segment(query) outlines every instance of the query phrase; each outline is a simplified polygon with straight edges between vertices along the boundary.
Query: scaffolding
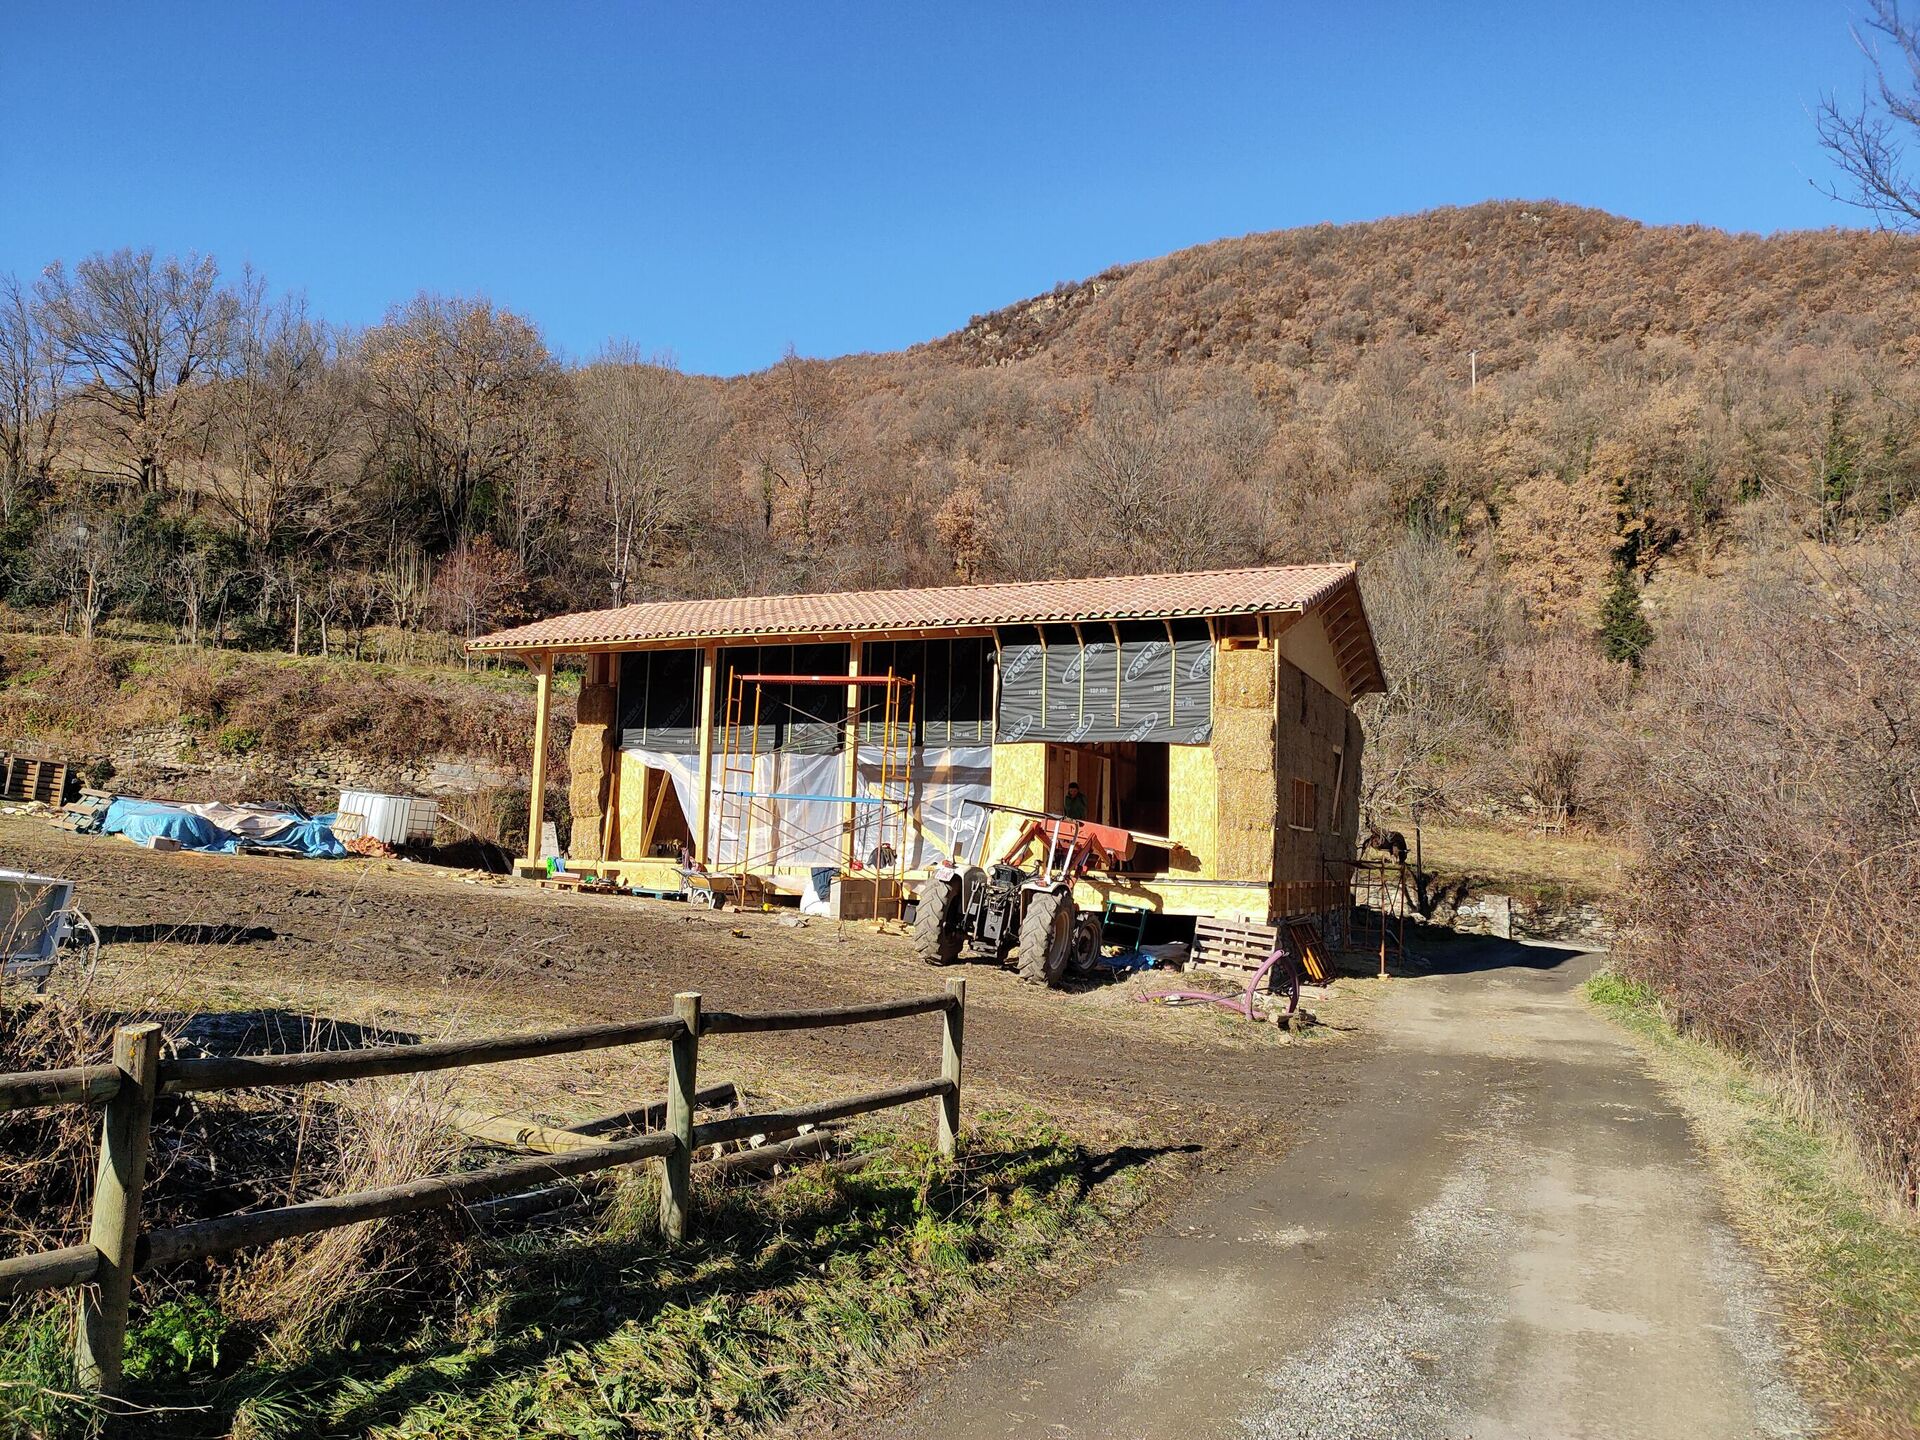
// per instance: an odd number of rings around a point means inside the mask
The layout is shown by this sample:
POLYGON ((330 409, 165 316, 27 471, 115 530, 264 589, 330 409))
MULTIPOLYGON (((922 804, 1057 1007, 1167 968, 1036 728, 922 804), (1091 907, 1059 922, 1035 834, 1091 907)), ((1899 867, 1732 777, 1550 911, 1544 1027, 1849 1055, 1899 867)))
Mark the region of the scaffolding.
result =
MULTIPOLYGON (((911 818, 916 682, 889 669, 884 675, 815 675, 730 672, 722 726, 719 821, 721 836, 733 835, 732 852, 721 867, 734 875, 738 896, 756 892, 782 850, 836 838, 839 869, 874 880, 876 917, 888 903, 896 919, 903 911, 911 818), (771 782, 762 789, 761 740, 766 723, 791 719, 792 714, 767 715, 767 686, 847 687, 849 696, 844 742, 843 793, 790 792, 771 782), (811 803, 844 805, 846 813, 830 827, 807 830, 781 840, 779 806, 811 803), (877 725, 876 763, 869 769, 862 765, 863 735, 871 722, 877 725), (877 691, 870 703, 858 697, 877 691)), ((778 772, 769 764, 765 777, 774 782, 778 772)), ((787 711, 801 714, 789 701, 787 711)))

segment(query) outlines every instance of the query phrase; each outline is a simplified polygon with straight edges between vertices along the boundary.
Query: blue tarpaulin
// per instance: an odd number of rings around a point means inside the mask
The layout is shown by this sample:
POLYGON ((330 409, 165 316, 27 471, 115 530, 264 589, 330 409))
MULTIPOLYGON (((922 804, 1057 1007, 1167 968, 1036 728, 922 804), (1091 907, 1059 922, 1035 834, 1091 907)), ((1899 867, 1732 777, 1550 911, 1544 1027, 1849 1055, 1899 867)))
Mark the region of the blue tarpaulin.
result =
POLYGON ((104 834, 120 834, 142 844, 157 836, 172 840, 184 848, 230 854, 260 848, 290 851, 311 858, 344 858, 348 853, 332 830, 333 815, 314 817, 262 807, 221 805, 183 805, 119 798, 113 799, 100 826, 104 834))

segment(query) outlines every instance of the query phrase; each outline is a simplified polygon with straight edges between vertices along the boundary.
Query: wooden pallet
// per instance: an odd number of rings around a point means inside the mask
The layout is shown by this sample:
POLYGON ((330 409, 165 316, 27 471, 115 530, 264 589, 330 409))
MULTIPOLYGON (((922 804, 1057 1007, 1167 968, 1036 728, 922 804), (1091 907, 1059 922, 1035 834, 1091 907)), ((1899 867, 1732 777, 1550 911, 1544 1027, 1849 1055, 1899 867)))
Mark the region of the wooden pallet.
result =
POLYGON ((54 806, 64 804, 72 771, 66 762, 34 757, 9 754, 5 757, 3 770, 0 774, 0 797, 23 802, 35 801, 54 806))
POLYGON ((595 875, 566 872, 556 872, 540 879, 536 882, 540 888, 584 894, 615 895, 625 893, 616 882, 595 875))
POLYGON ((1193 963, 1237 970, 1255 971, 1264 964, 1279 941, 1278 927, 1239 920, 1201 917, 1195 921, 1193 963))

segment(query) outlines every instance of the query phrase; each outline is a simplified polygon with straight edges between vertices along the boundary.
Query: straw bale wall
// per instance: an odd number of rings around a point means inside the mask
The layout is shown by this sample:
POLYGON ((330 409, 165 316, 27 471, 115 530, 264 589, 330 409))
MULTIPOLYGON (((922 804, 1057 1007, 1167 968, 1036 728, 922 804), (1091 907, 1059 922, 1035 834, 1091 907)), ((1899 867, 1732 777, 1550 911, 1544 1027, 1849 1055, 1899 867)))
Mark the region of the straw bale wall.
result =
POLYGON ((1277 882, 1314 883, 1325 877, 1336 882, 1344 877, 1338 870, 1326 871, 1321 862, 1351 857, 1357 830, 1361 730, 1356 717, 1339 697, 1284 658, 1279 663, 1277 740, 1274 766, 1279 813, 1273 836, 1273 877, 1277 882), (1292 787, 1297 778, 1316 786, 1316 806, 1311 829, 1293 828, 1292 787))
POLYGON ((1217 801, 1217 839, 1213 878, 1232 880, 1271 880, 1278 801, 1275 780, 1274 654, 1271 650, 1222 648, 1215 656, 1216 686, 1212 753, 1217 801))
POLYGON ((586 683, 581 686, 569 751, 571 779, 569 802, 573 823, 567 853, 574 861, 602 860, 602 834, 607 805, 617 689, 613 684, 586 683))

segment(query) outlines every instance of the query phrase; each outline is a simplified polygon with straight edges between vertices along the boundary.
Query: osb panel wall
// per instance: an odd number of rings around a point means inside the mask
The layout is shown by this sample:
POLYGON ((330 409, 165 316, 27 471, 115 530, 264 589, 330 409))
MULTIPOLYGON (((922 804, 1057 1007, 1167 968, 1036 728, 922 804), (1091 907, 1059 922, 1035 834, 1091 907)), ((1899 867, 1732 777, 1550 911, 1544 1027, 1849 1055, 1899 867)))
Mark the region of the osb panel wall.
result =
POLYGON ((1272 877, 1278 804, 1275 770, 1274 654, 1271 650, 1222 648, 1216 653, 1214 733, 1210 752, 1214 764, 1217 819, 1213 879, 1269 881, 1272 877))
POLYGON ((1169 747, 1169 836, 1179 843, 1169 858, 1170 870, 1184 876, 1215 877, 1217 810, 1215 767, 1212 752, 1208 746, 1174 745, 1169 747))
POLYGON ((648 775, 647 768, 637 754, 622 750, 618 755, 618 782, 616 790, 617 813, 614 846, 618 858, 625 860, 639 860, 647 857, 640 853, 644 831, 648 775))
MULTIPOLYGON (((1279 811, 1273 834, 1273 878, 1280 882, 1318 882, 1323 878, 1322 859, 1345 859, 1353 854, 1358 812, 1357 801, 1361 738, 1359 723, 1341 699, 1284 658, 1279 661, 1278 732, 1275 753, 1275 777, 1279 811), (1295 778, 1311 782, 1317 787, 1315 825, 1310 831, 1292 828, 1292 791, 1295 778)), ((1326 871, 1324 878, 1337 882, 1344 877, 1337 871, 1326 871)))
POLYGON ((586 683, 581 686, 569 751, 571 780, 570 810, 573 820, 567 852, 572 860, 592 861, 607 858, 602 853, 602 835, 608 795, 613 726, 615 722, 616 688, 613 684, 586 683))
MULTIPOLYGON (((1045 809, 1046 746, 1043 742, 993 745, 990 795, 994 803, 1037 809, 1045 809)), ((1024 820, 1016 816, 996 815, 990 832, 989 855, 996 855, 1008 845, 1024 820)))

